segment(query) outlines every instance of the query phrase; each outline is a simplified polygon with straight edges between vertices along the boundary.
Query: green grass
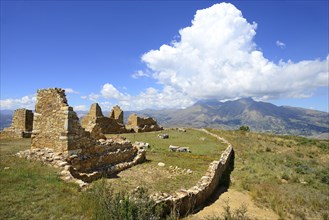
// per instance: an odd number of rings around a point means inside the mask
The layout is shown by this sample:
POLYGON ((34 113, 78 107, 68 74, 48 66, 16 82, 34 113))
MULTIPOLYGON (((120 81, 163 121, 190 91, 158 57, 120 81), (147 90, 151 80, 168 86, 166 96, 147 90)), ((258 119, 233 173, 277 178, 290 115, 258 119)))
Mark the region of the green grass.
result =
MULTIPOLYGON (((226 149, 226 145, 221 143, 213 137, 199 131, 188 129, 187 132, 181 132, 174 130, 169 130, 158 132, 127 134, 122 134, 133 143, 136 141, 141 141, 149 143, 151 148, 147 150, 146 156, 148 161, 145 163, 132 168, 130 175, 127 175, 122 178, 111 180, 111 183, 119 185, 122 188, 127 188, 131 190, 138 186, 147 185, 150 192, 160 191, 169 192, 173 192, 181 188, 189 188, 195 185, 199 179, 203 176, 211 161, 219 159, 222 152, 226 149), (182 169, 189 169, 193 171, 193 174, 183 175, 172 175, 167 173, 170 171, 169 166, 178 167, 182 169), (169 152, 168 147, 170 145, 189 147, 192 153, 174 152, 169 152), (157 135, 161 133, 165 133, 169 134, 169 139, 160 139, 157 135), (158 166, 159 161, 165 163, 165 168, 159 168, 158 166)), ((111 137, 113 135, 107 135, 107 137, 111 137)))
MULTIPOLYGON (((231 187, 241 191, 248 191, 257 204, 271 208, 284 219, 325 219, 328 215, 329 193, 329 142, 291 136, 281 136, 239 131, 230 131, 210 130, 225 138, 233 145, 235 152, 235 168, 231 175, 232 183, 231 187)), ((91 219, 94 214, 95 201, 89 200, 85 192, 81 192, 76 184, 65 183, 58 178, 57 169, 42 164, 38 162, 32 162, 13 156, 16 152, 30 148, 30 139, 18 139, 16 140, 0 140, 0 219, 91 219)), ((116 177, 105 180, 117 191, 124 190, 128 192, 139 186, 145 186, 149 192, 162 191, 171 192, 181 188, 188 188, 195 184, 204 173, 212 160, 217 160, 226 146, 215 139, 199 131, 189 130, 185 133, 172 130, 152 133, 128 134, 123 135, 132 141, 144 141, 150 143, 151 147, 147 152, 148 161, 123 172, 116 177), (168 152, 169 144, 189 147, 193 153, 182 153, 168 152), (177 166, 183 169, 193 169, 193 174, 172 174, 168 166, 177 166), (170 139, 160 139, 156 136, 160 133, 169 133, 170 139), (158 162, 166 163, 165 167, 158 167, 158 162), (203 142, 200 137, 206 138, 203 142)), ((96 181, 92 185, 100 182, 96 181)))
MULTIPOLYGON (((92 201, 86 201, 87 197, 85 192, 80 192, 78 185, 71 183, 66 183, 59 179, 57 169, 45 165, 40 162, 30 161, 13 156, 19 151, 25 150, 30 148, 30 139, 17 139, 13 140, 0 140, 0 219, 91 219, 93 215, 95 206, 92 201)), ((157 138, 157 133, 151 133, 129 134, 123 135, 129 138, 133 142, 136 140, 149 142, 151 145, 151 149, 147 151, 147 162, 127 170, 128 174, 123 177, 113 178, 108 180, 116 191, 125 190, 128 192, 141 185, 145 185, 150 192, 161 191, 174 191, 184 187, 189 187, 194 185, 205 172, 211 160, 218 159, 222 151, 226 146, 220 143, 214 138, 199 131, 190 130, 186 133, 175 131, 168 131, 170 138, 165 140, 157 138), (190 147, 193 153, 176 153, 167 151, 169 144, 190 147), (168 169, 170 165, 193 170, 192 174, 185 175, 171 174, 168 169), (157 162, 162 162, 166 163, 166 167, 158 167, 157 162), (204 141, 200 140, 201 137, 206 137, 204 141)))
POLYGON ((80 208, 79 201, 80 194, 78 186, 74 184, 65 183, 58 178, 57 170, 37 162, 33 162, 22 159, 12 155, 20 150, 24 150, 30 148, 30 139, 19 139, 17 140, 1 140, 0 181, 0 219, 79 219, 83 216, 80 208))
POLYGON ((283 218, 301 219, 308 218, 313 218, 320 219, 328 215, 329 193, 329 141, 314 140, 301 137, 287 136, 281 136, 248 132, 210 130, 231 142, 235 150, 235 168, 231 175, 233 182, 232 187, 242 191, 248 190, 258 204, 271 208, 283 218))

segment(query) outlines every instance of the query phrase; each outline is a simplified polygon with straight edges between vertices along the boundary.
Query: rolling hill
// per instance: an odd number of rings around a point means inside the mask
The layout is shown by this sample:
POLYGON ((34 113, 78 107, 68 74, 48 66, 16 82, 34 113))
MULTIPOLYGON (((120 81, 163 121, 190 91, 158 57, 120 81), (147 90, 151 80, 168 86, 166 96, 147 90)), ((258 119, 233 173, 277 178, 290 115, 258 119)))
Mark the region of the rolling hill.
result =
POLYGON ((173 110, 161 110, 157 111, 153 110, 146 110, 138 112, 137 113, 147 116, 155 117, 161 125, 169 127, 174 126, 201 127, 207 127, 229 129, 235 129, 243 125, 248 125, 252 130, 266 132, 270 132, 280 134, 287 134, 311 136, 312 135, 325 133, 329 132, 329 114, 325 112, 293 107, 283 106, 278 106, 264 102, 257 102, 250 98, 245 98, 233 101, 221 102, 213 100, 200 101, 185 109, 173 110))
MULTIPOLYGON (((287 134, 320 137, 328 137, 329 129, 329 113, 308 109, 285 106, 277 106, 270 103, 262 102, 257 102, 250 98, 244 98, 233 101, 220 102, 216 100, 208 100, 200 101, 191 106, 184 109, 168 109, 156 110, 148 109, 140 111, 125 111, 125 122, 131 113, 135 112, 139 115, 153 117, 164 127, 175 127, 179 126, 188 127, 205 127, 227 129, 236 129, 245 124, 255 131, 268 132, 280 134, 287 134)), ((0 129, 10 126, 13 111, 3 110, 0 115, 0 129)), ((77 112, 80 118, 88 112, 77 112)), ((107 116, 109 112, 103 111, 103 114, 107 116)))

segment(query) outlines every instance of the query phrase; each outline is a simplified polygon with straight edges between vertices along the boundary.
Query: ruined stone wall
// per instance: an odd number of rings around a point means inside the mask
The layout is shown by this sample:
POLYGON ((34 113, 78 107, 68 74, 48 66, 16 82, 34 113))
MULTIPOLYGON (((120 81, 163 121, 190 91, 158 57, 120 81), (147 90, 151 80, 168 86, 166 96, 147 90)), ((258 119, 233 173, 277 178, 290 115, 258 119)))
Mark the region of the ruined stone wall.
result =
POLYGON ((114 106, 109 116, 110 118, 115 119, 118 123, 123 124, 124 124, 124 114, 120 107, 117 105, 115 106, 114 106))
POLYGON ((33 112, 24 108, 20 109, 15 110, 13 117, 11 126, 9 128, 5 128, 1 133, 1 138, 27 138, 31 137, 31 134, 33 126, 33 112))
MULTIPOLYGON (((77 115, 68 104, 66 98, 64 89, 56 88, 38 90, 34 121, 34 126, 32 136, 31 152, 44 152, 39 149, 45 149, 54 153, 64 155, 68 164, 70 173, 75 177, 87 181, 91 181, 106 174, 118 172, 122 169, 128 168, 145 160, 145 152, 136 148, 128 141, 119 139, 115 141, 113 140, 97 140, 91 136, 90 132, 84 130, 81 126, 77 115)), ((100 108, 92 108, 91 115, 95 115, 95 118, 102 119, 102 113, 100 108)), ((23 153, 24 157, 36 158, 28 153, 23 153)), ((49 161, 46 157, 45 161, 51 163, 56 159, 54 158, 49 161)))
POLYGON ((86 129, 86 131, 89 131, 93 137, 98 139, 100 138, 104 138, 103 134, 110 134, 125 133, 126 131, 124 124, 119 123, 117 119, 114 116, 110 118, 106 117, 104 117, 102 111, 100 107, 97 103, 93 103, 95 104, 92 104, 90 110, 86 116, 82 118, 81 124, 82 122, 82 127, 86 129))
POLYGON ((94 146, 96 141, 90 138, 90 134, 86 132, 80 125, 77 115, 73 110, 73 108, 68 105, 65 94, 65 90, 57 88, 53 88, 51 89, 46 89, 38 90, 37 100, 35 109, 34 122, 34 126, 32 134, 32 141, 31 148, 46 148, 53 149, 58 152, 64 152, 68 153, 71 151, 79 151, 83 148, 94 146))
POLYGON ((131 114, 128 118, 128 119, 126 127, 127 130, 133 130, 136 132, 145 132, 162 130, 164 129, 158 125, 156 120, 150 117, 146 118, 144 118, 140 117, 135 114, 131 114))
POLYGON ((15 110, 13 118, 11 127, 13 127, 17 129, 19 129, 26 132, 31 132, 33 127, 33 114, 31 110, 29 110, 22 108, 23 109, 19 109, 15 110))
POLYGON ((221 156, 218 161, 213 161, 209 166, 204 176, 203 175, 196 185, 187 190, 183 189, 179 190, 172 194, 165 194, 157 193, 152 196, 156 203, 165 205, 168 209, 167 211, 174 207, 180 214, 182 216, 188 213, 190 213, 197 208, 203 205, 218 188, 218 185, 222 183, 227 183, 229 180, 229 173, 233 170, 234 166, 234 151, 232 145, 230 144, 224 139, 205 130, 202 130, 205 132, 228 144, 228 146, 221 156))

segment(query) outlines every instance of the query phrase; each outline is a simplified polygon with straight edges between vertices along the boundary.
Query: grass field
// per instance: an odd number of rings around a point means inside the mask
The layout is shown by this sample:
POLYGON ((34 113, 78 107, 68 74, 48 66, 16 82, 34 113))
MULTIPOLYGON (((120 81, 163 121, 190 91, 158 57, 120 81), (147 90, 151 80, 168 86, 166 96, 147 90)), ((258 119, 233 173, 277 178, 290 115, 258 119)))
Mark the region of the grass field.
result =
POLYGON ((29 149, 31 139, 18 139, 16 140, 1 140, 0 177, 0 219, 81 219, 82 213, 81 209, 79 187, 75 184, 71 184, 65 183, 58 178, 56 169, 42 164, 38 162, 31 162, 12 155, 21 150, 29 149))
MULTIPOLYGON (((328 219, 329 189, 329 142, 289 136, 281 136, 249 132, 233 131, 209 130, 227 139, 233 146, 235 150, 235 168, 231 175, 233 188, 244 192, 247 191, 259 205, 269 207, 279 214, 282 219, 328 219)), ((56 169, 44 165, 38 162, 32 162, 12 156, 18 151, 28 149, 30 145, 30 138, 21 140, 0 140, 0 147, 0 219, 92 219, 95 205, 87 200, 86 192, 81 192, 77 185, 62 182, 58 177, 56 169)), ((131 141, 144 141, 150 143, 151 147, 147 152, 147 162, 129 169, 106 181, 116 189, 129 191, 138 186, 146 186, 150 192, 159 191, 174 191, 183 187, 187 188, 195 184, 208 167, 210 161, 218 159, 221 153, 226 147, 212 137, 198 131, 190 130, 186 133, 170 130, 161 133, 169 133, 170 139, 159 139, 156 133, 124 134, 131 141), (192 153, 178 153, 168 152, 169 144, 190 147, 192 153), (183 169, 191 169, 193 174, 180 173, 183 169), (171 170, 169 166, 181 168, 179 172, 171 170), (163 167, 158 167, 158 161, 167 164, 163 167)))
MULTIPOLYGON (((116 185, 117 185, 121 188, 132 190, 138 186, 144 186, 148 188, 150 192, 162 191, 165 192, 172 192, 182 188, 189 188, 195 185, 197 182, 203 175, 207 169, 211 161, 219 159, 221 154, 227 146, 221 143, 214 138, 200 131, 192 130, 188 129, 187 132, 181 132, 174 130, 169 130, 158 132, 154 132, 135 134, 124 134, 123 136, 130 140, 133 144, 136 141, 141 141, 149 143, 151 148, 147 150, 147 162, 132 168, 130 170, 118 175, 121 178, 115 178, 108 181, 116 185), (174 152, 169 152, 168 147, 171 145, 190 147, 192 153, 174 152), (162 133, 165 133, 169 135, 169 139, 160 139, 157 135, 162 133), (165 163, 165 167, 158 167, 159 162, 165 163), (192 173, 188 174, 182 170, 186 170, 191 169, 192 173), (170 168, 170 166, 179 168, 177 171, 170 168)), ((109 138, 111 135, 107 135, 109 138)))
POLYGON ((235 170, 231 173, 232 183, 232 187, 242 191, 249 191, 256 202, 260 205, 268 207, 274 210, 283 219, 328 219, 329 201, 329 141, 314 140, 301 137, 285 136, 281 136, 248 132, 209 130, 225 138, 234 146, 235 152, 235 170))
MULTIPOLYGON (((30 146, 30 139, 19 139, 15 140, 0 140, 1 159, 0 157, 0 199, 1 203, 0 210, 0 219, 91 219, 93 204, 86 205, 84 192, 80 192, 78 186, 74 184, 65 183, 59 179, 56 169, 42 164, 43 163, 27 161, 13 155, 21 150, 27 150, 30 146)), ((149 189, 149 192, 162 191, 171 192, 181 188, 193 186, 206 171, 210 162, 218 158, 226 146, 220 143, 214 138, 199 131, 189 130, 185 133, 176 131, 165 131, 170 135, 170 139, 159 139, 156 133, 124 134, 124 135, 133 142, 136 140, 149 142, 152 148, 147 151, 147 162, 132 168, 120 174, 115 178, 107 180, 113 186, 115 190, 132 190, 138 186, 143 186, 149 189), (169 144, 190 147, 192 153, 176 153, 167 151, 169 144), (187 174, 182 171, 190 168, 193 174, 187 174), (173 171, 168 166, 179 167, 180 169, 173 171), (166 163, 165 167, 159 167, 158 162, 166 163)))

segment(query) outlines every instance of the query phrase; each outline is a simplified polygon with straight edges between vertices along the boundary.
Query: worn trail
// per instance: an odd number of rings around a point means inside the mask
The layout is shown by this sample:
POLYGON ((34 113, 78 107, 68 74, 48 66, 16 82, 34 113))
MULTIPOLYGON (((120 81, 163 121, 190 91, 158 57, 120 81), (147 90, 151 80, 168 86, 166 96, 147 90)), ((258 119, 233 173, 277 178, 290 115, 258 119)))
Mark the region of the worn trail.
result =
MULTIPOLYGON (((249 218, 254 219, 262 219, 275 220, 281 218, 272 210, 268 209, 264 207, 260 207, 255 204, 250 195, 246 192, 240 192, 234 189, 227 189, 223 187, 218 190, 217 195, 214 195, 212 199, 212 203, 202 208, 201 210, 194 214, 189 216, 187 219, 190 220, 201 220, 206 219, 212 217, 221 216, 222 218, 224 211, 224 205, 228 204, 232 212, 244 206, 248 209, 246 214, 249 218)), ((217 138, 218 140, 230 145, 228 141, 223 138, 204 129, 200 130, 204 132, 217 138)))

